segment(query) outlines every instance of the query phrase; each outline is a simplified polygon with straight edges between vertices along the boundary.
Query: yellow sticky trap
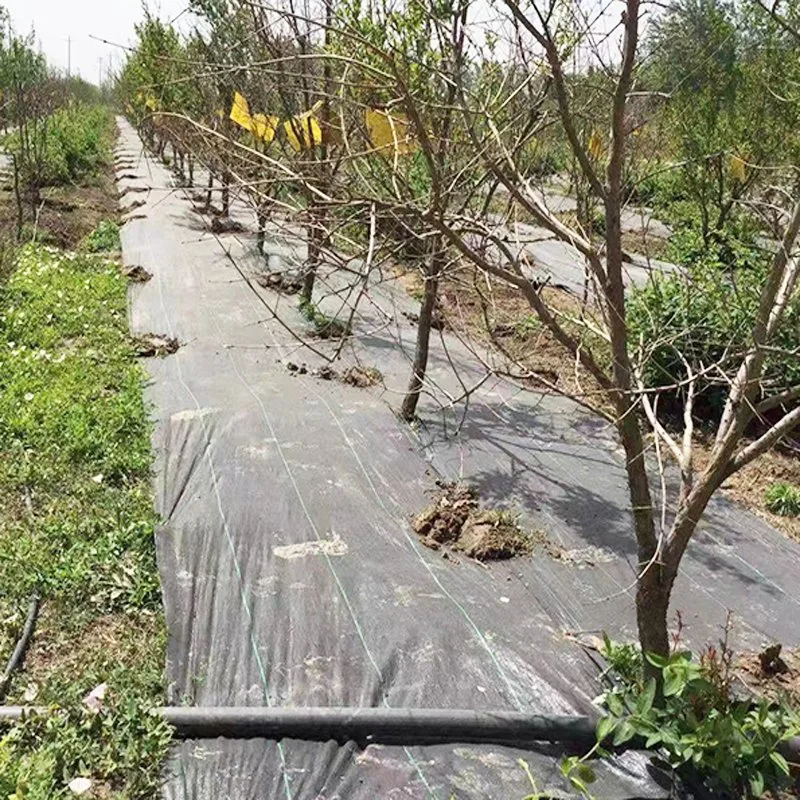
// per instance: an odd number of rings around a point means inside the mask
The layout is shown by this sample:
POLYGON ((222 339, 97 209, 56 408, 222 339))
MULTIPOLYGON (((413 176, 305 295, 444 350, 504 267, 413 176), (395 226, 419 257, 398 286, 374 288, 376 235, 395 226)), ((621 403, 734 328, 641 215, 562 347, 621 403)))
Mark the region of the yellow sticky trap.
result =
POLYGON ((746 164, 744 160, 738 156, 732 155, 730 159, 730 171, 733 178, 739 182, 744 182, 746 178, 746 164))
POLYGON ((284 128, 288 140, 293 149, 298 152, 302 149, 309 149, 322 143, 322 132, 320 124, 314 115, 322 103, 317 103, 312 109, 288 120, 284 124, 284 128))
POLYGON ((588 144, 588 151, 591 157, 595 160, 599 160, 603 154, 604 150, 604 146, 602 136, 595 130, 593 130, 590 136, 588 144))
POLYGON ((255 114, 252 118, 253 127, 252 131, 257 138, 261 139, 267 143, 271 142, 275 136, 279 122, 279 118, 275 116, 259 114, 255 114))
POLYGON ((368 136, 371 144, 377 150, 390 150, 400 155, 406 155, 416 150, 416 143, 412 140, 409 121, 401 116, 369 108, 365 113, 365 118, 368 136))
POLYGON ((238 92, 234 92, 234 98, 229 118, 235 123, 249 131, 253 131, 255 127, 254 122, 249 110, 249 105, 245 97, 238 92))

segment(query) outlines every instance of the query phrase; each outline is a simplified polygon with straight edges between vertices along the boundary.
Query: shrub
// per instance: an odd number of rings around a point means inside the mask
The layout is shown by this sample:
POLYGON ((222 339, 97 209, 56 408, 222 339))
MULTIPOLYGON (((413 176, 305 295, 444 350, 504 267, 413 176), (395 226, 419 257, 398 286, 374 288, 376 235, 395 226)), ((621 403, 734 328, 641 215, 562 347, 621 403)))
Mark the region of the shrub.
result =
POLYGON ((23 183, 35 178, 40 185, 54 185, 82 181, 95 175, 103 164, 107 162, 110 157, 112 120, 110 111, 106 107, 75 104, 58 110, 50 116, 41 131, 44 143, 40 157, 35 158, 36 164, 21 158, 22 150, 18 135, 9 137, 8 149, 19 157, 23 183))
MULTIPOLYGON (((629 305, 630 337, 634 347, 640 346, 639 359, 645 384, 649 388, 674 386, 687 378, 686 361, 697 372, 718 362, 729 369, 736 364, 748 347, 767 267, 763 259, 752 262, 730 274, 721 267, 718 257, 700 249, 693 253, 694 259, 689 272, 657 275, 645 287, 633 290, 629 305)), ((791 386, 800 383, 800 360, 794 353, 800 328, 800 297, 796 296, 789 305, 774 341, 775 349, 767 358, 763 381, 776 386, 791 386)), ((728 382, 710 370, 697 384, 696 410, 699 417, 712 422, 718 419, 728 393, 728 382)), ((666 388, 660 406, 666 413, 677 413, 682 405, 682 391, 666 388)))
POLYGON ((767 790, 777 791, 791 783, 790 767, 780 752, 780 744, 800 732, 800 713, 783 703, 733 696, 733 654, 723 641, 719 648, 709 646, 697 661, 687 652, 676 652, 666 658, 648 655, 646 659, 662 673, 663 699, 658 701, 655 679, 643 679, 641 652, 631 646, 612 643, 606 638, 604 651, 609 667, 604 675, 609 687, 599 700, 609 713, 598 723, 598 741, 620 745, 636 737, 643 739, 645 748, 656 750, 672 767, 698 777, 711 789, 733 792, 742 797, 759 797, 767 790))
POLYGON ((116 222, 109 220, 102 220, 98 225, 85 239, 82 244, 82 249, 88 252, 94 253, 114 251, 120 249, 120 244, 119 227, 116 222))
POLYGON ((769 487, 765 495, 765 505, 769 511, 781 516, 792 517, 800 516, 800 487, 794 486, 784 483, 778 482, 769 487))

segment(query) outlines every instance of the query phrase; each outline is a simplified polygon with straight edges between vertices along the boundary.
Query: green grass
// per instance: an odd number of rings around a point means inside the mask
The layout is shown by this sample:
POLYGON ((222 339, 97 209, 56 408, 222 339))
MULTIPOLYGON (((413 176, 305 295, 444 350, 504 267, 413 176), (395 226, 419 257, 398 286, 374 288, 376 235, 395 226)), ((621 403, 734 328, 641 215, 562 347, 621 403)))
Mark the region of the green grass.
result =
POLYGON ((143 374, 134 356, 126 324, 126 283, 114 262, 97 255, 68 253, 30 245, 20 251, 18 267, 0 293, 0 587, 0 660, 4 660, 18 633, 28 596, 37 591, 43 599, 43 611, 24 671, 13 683, 7 702, 33 702, 64 709, 53 717, 33 719, 0 733, 0 798, 39 800, 70 797, 69 781, 82 775, 94 781, 99 796, 131 800, 155 796, 161 760, 170 738, 167 727, 147 712, 163 701, 164 630, 154 544, 155 515, 152 509, 150 427, 142 392, 143 374), (103 681, 109 685, 104 708, 98 715, 87 710, 80 700, 103 681))
POLYGON ((780 516, 791 517, 795 517, 800 516, 800 487, 793 486, 788 484, 779 482, 770 486, 765 495, 765 504, 768 510, 780 516))
POLYGON ((117 223, 111 220, 102 220, 95 229, 82 242, 81 249, 90 253, 99 253, 115 251, 120 249, 120 236, 119 227, 117 223))

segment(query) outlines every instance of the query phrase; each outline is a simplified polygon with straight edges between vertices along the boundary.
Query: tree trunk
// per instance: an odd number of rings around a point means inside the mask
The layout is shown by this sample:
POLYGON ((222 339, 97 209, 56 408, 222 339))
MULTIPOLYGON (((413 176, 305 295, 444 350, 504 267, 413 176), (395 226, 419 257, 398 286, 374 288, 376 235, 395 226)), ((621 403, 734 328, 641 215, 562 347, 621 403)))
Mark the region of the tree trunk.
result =
POLYGON ((222 213, 226 218, 229 214, 230 208, 230 175, 226 172, 223 176, 222 199, 222 213))
POLYGON ((213 171, 209 168, 205 206, 207 209, 211 207, 212 201, 212 191, 214 182, 213 171))
POLYGON ((308 252, 303 274, 303 286, 301 292, 301 303, 311 303, 317 270, 320 262, 324 232, 324 211, 312 204, 309 211, 310 220, 308 230, 308 252))
POLYGON ((257 211, 257 248, 262 255, 264 254, 265 238, 265 229, 267 216, 265 210, 260 206, 257 211))
POLYGON ((436 236, 433 243, 434 251, 428 263, 425 280, 424 295, 420 310, 414 359, 408 388, 401 407, 401 417, 405 420, 410 422, 414 419, 427 368, 430 336, 438 291, 439 280, 444 261, 441 238, 436 236))
MULTIPOLYGON (((671 592, 674 578, 667 575, 659 563, 652 563, 645 573, 637 581, 636 603, 637 623, 639 639, 643 654, 650 653, 664 657, 669 655, 669 640, 667 619, 671 592)), ((644 663, 645 677, 654 677, 659 687, 662 679, 661 670, 651 664, 645 658, 644 663)))

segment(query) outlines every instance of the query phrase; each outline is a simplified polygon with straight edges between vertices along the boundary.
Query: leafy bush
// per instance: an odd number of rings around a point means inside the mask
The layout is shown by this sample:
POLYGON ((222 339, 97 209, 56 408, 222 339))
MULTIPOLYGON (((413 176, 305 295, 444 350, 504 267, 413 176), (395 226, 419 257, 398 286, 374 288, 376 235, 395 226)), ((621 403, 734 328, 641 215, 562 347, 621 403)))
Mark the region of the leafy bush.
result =
POLYGON ((778 482, 769 487, 765 495, 765 503, 768 510, 780 516, 793 517, 800 516, 800 487, 794 486, 784 483, 778 482))
MULTIPOLYGON (((717 255, 695 251, 690 274, 674 273, 655 276, 645 287, 633 290, 629 304, 629 320, 631 341, 635 347, 640 346, 639 357, 645 384, 650 388, 674 386, 687 378, 686 361, 696 372, 717 362, 730 369, 747 349, 767 268, 762 259, 748 263, 731 276, 722 271, 717 255)), ((764 380, 778 386, 795 385, 800 381, 800 360, 794 354, 800 328, 800 297, 796 296, 790 303, 773 343, 777 349, 766 360, 764 380)), ((728 382, 712 372, 698 380, 696 407, 698 415, 710 421, 717 420, 728 393, 728 382)), ((681 407, 681 391, 667 388, 660 407, 667 412, 676 412, 681 407)))
POLYGON ((662 672, 663 684, 663 702, 658 702, 655 679, 643 679, 641 653, 630 646, 613 644, 606 638, 604 654, 610 664, 605 676, 610 685, 599 701, 609 712, 598 724, 598 741, 620 745, 639 736, 647 749, 655 749, 676 769, 691 769, 713 790, 733 791, 742 796, 758 797, 768 790, 778 790, 790 783, 790 768, 779 747, 782 742, 800 733, 800 714, 786 704, 734 698, 731 691, 733 655, 724 642, 720 648, 709 647, 696 662, 688 652, 675 652, 668 658, 647 655, 648 661, 662 672), (632 653, 637 661, 634 669, 631 664, 632 653))
POLYGON ((88 106, 75 104, 58 110, 48 118, 46 126, 42 126, 40 133, 44 144, 40 156, 28 156, 27 160, 22 157, 21 144, 17 135, 9 137, 9 150, 18 156, 23 175, 23 182, 29 182, 33 175, 41 185, 55 185, 86 180, 96 174, 102 165, 110 159, 112 119, 110 110, 102 106, 88 106))
POLYGON ((89 234, 85 239, 82 245, 82 249, 91 253, 95 253, 115 251, 120 249, 120 244, 119 227, 116 222, 109 220, 102 220, 98 225, 96 229, 89 234))

